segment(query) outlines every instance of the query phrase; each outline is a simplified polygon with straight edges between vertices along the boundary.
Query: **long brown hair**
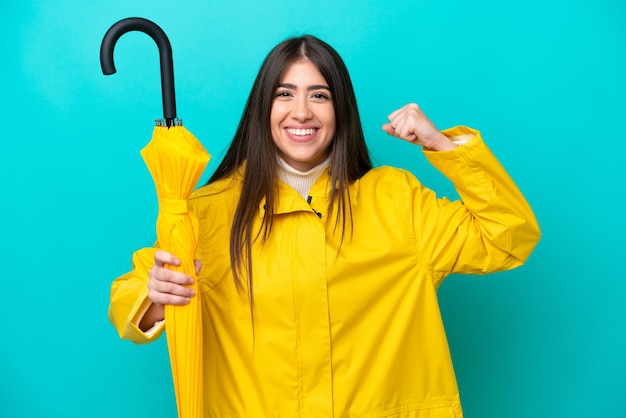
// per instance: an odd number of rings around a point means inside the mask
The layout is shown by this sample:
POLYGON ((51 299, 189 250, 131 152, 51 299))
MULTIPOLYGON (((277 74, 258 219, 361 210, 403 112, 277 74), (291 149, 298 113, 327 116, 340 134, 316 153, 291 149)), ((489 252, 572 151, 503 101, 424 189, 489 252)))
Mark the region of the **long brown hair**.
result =
POLYGON ((270 115, 275 93, 284 73, 292 63, 305 59, 317 66, 330 88, 335 112, 336 128, 334 139, 330 147, 330 169, 331 188, 329 215, 336 199, 338 204, 337 226, 341 221, 342 237, 346 227, 346 219, 351 211, 347 187, 370 170, 372 166, 363 133, 352 83, 347 69, 342 59, 332 47, 316 37, 307 35, 288 39, 276 46, 264 60, 252 88, 236 133, 225 156, 208 183, 230 176, 245 163, 242 191, 234 216, 230 238, 230 256, 232 269, 237 287, 241 289, 243 272, 247 275, 247 291, 252 302, 252 282, 251 245, 261 234, 265 240, 271 232, 273 215, 277 202, 277 150, 272 139, 270 123, 270 115), (264 215, 260 231, 252 231, 254 218, 258 213, 259 203, 266 198, 264 215))

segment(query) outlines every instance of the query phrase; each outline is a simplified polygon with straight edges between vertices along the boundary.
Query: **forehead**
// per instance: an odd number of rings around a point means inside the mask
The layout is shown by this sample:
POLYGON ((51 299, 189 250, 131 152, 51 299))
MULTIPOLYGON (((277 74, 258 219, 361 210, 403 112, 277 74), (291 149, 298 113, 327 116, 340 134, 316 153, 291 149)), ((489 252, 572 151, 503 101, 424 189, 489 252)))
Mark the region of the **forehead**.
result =
POLYGON ((304 84, 302 85, 313 84, 327 84, 327 82, 319 69, 315 64, 308 60, 298 60, 288 65, 283 74, 280 80, 280 83, 287 83, 297 85, 304 84))

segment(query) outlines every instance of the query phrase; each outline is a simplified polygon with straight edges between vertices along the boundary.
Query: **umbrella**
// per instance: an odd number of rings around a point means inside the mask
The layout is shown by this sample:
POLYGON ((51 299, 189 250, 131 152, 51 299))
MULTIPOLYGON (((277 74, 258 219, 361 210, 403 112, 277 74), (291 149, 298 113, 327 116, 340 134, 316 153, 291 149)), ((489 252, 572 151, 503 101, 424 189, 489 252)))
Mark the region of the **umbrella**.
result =
MULTIPOLYGON (((154 180, 159 206, 159 212, 156 225, 158 242, 161 248, 176 255, 181 261, 180 266, 168 266, 169 268, 181 271, 195 278, 194 259, 198 237, 198 221, 188 210, 188 199, 208 162, 210 157, 196 138, 182 126, 182 122, 176 116, 172 54, 170 42, 162 29, 152 22, 141 18, 128 18, 115 23, 107 32, 102 43, 100 55, 103 74, 112 74, 116 71, 113 62, 113 49, 120 36, 129 31, 137 30, 150 35, 157 44, 160 54, 164 120, 157 120, 151 141, 141 150, 141 154, 154 180)), ((202 373, 202 324, 200 294, 195 279, 193 285, 196 295, 186 306, 165 305, 166 333, 179 418, 201 418, 203 396, 202 373)))

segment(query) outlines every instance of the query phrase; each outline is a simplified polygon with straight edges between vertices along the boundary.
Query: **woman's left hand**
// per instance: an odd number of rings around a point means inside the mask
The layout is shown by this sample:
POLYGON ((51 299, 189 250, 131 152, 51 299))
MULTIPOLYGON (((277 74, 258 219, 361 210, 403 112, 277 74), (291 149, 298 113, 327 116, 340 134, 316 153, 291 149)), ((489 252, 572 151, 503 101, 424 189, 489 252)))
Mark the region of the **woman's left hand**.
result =
POLYGON ((440 132, 415 103, 410 103, 391 113, 388 117, 390 122, 383 125, 382 128, 386 133, 411 143, 422 146, 428 150, 437 151, 451 150, 457 147, 451 140, 440 132))

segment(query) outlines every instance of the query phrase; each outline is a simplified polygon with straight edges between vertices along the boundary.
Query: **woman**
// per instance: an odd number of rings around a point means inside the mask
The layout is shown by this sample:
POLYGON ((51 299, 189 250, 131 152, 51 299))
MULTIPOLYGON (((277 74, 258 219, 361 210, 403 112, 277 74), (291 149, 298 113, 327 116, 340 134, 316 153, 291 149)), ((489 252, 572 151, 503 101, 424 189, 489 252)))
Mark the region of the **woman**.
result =
MULTIPOLYGON (((539 228, 527 202, 475 130, 461 127, 439 132, 415 103, 393 112, 382 129, 390 135, 423 147, 426 158, 455 184, 462 201, 439 199, 406 171, 389 167, 371 168, 348 70, 336 52, 328 45, 312 36, 289 39, 275 47, 265 60, 256 79, 231 146, 209 183, 196 191, 189 202, 200 223, 197 270, 203 311, 205 417, 355 417, 462 417, 460 400, 435 292, 443 279, 451 273, 480 274, 514 268, 524 263, 539 239, 539 228)), ((186 285, 193 279, 163 266, 178 263, 176 256, 157 249, 143 249, 134 254, 134 269, 113 282, 109 315, 122 337, 141 343, 155 340, 164 328, 163 304, 186 304, 195 295, 186 285)))

